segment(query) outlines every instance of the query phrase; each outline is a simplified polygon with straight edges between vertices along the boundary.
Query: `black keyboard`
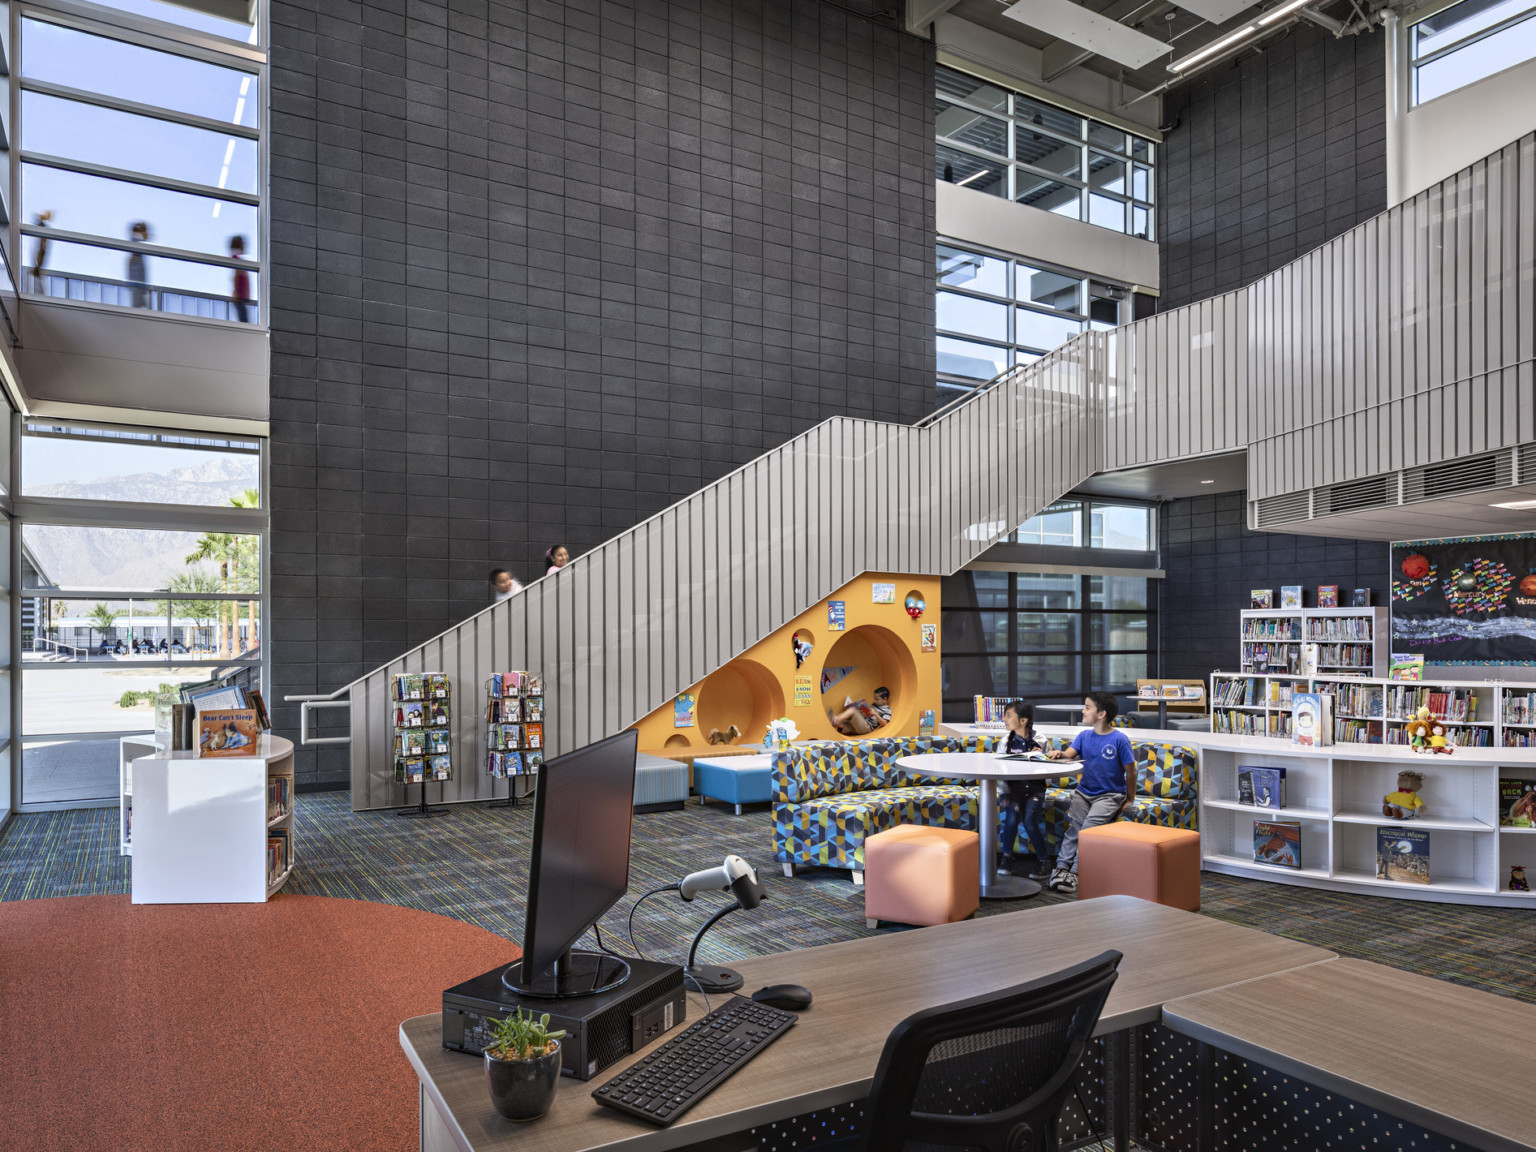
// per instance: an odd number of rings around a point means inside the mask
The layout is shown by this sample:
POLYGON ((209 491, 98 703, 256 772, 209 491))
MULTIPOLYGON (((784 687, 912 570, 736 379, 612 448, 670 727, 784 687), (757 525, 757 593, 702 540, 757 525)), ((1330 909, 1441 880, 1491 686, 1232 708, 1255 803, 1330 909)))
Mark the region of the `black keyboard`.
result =
POLYGON ((591 1093, 596 1101, 659 1125, 670 1124, 796 1023, 797 1015, 734 995, 727 1002, 591 1093))

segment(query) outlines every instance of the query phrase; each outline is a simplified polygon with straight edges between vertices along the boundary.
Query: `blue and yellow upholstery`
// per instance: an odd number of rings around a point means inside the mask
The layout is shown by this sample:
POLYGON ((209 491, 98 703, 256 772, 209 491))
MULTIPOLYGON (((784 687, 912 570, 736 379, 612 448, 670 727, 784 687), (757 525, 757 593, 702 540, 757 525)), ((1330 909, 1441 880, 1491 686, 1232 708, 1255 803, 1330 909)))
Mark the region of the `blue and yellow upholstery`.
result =
MULTIPOLYGON (((905 823, 975 830, 978 824, 975 784, 915 775, 894 766, 899 757, 936 752, 995 750, 996 738, 934 736, 822 742, 773 754, 776 859, 782 863, 864 870, 864 838, 905 823)), ((1138 765, 1138 793, 1130 817, 1138 822, 1185 828, 1195 827, 1195 756, 1191 749, 1175 745, 1132 742, 1138 765)), ((1044 812, 1048 838, 1057 845, 1066 829, 1075 776, 1049 780, 1044 812)), ((1059 746, 1064 742, 1049 739, 1048 746, 1059 746)), ((1019 853, 1029 851, 1020 838, 1019 853)))

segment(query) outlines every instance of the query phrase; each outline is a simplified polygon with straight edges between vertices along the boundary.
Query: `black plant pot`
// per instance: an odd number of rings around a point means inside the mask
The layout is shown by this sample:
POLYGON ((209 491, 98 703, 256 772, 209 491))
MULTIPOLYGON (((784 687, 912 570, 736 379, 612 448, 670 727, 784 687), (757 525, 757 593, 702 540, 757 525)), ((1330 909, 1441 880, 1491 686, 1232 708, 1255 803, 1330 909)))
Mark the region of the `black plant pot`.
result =
POLYGON ((547 1112, 553 1100, 561 1072, 562 1056, 558 1043, 553 1051, 531 1059, 515 1061, 500 1060, 485 1052, 486 1081, 493 1105, 501 1116, 513 1121, 522 1122, 537 1119, 547 1112))

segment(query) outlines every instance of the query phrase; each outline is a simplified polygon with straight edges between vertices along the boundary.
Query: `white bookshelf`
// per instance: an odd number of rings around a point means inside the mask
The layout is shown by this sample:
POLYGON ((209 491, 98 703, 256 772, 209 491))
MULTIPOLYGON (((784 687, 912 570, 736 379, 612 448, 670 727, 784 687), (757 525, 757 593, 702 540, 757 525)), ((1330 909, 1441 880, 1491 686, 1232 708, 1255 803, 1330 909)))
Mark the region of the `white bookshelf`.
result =
POLYGON ((154 734, 138 734, 120 737, 120 856, 132 856, 132 810, 133 796, 132 789, 133 761, 138 758, 157 754, 161 746, 154 734))
POLYGON ((1304 670, 1301 647, 1309 642, 1318 644, 1318 674, 1378 677, 1386 674, 1389 654, 1388 609, 1384 607, 1253 609, 1240 611, 1240 643, 1239 668, 1250 674, 1301 674, 1304 670))
POLYGON ((1507 890, 1510 865, 1525 865, 1536 875, 1536 830, 1499 826, 1499 779, 1536 779, 1536 750, 1464 747, 1449 755, 1423 755, 1390 745, 1340 745, 1304 749, 1279 740, 1211 735, 1200 743, 1199 824, 1206 870, 1285 883, 1409 899, 1522 907, 1531 906, 1534 894, 1507 890), (1376 877, 1377 828, 1410 827, 1430 834, 1430 884, 1420 886, 1376 877), (1297 820, 1301 828, 1301 868, 1297 870, 1253 861, 1254 821, 1267 819, 1297 820), (1237 802, 1237 773, 1243 767, 1285 767, 1288 806, 1274 810, 1237 802), (1406 767, 1424 773, 1425 817, 1397 822, 1381 814, 1382 797, 1395 789, 1398 773, 1406 767))
POLYGON ((293 744, 289 740, 266 733, 243 756, 195 757, 191 751, 159 752, 132 761, 132 902, 136 904, 264 902, 291 878, 294 852, 293 744), (286 832, 289 852, 287 867, 274 874, 269 870, 267 845, 271 831, 286 832), (287 778, 287 811, 269 811, 269 783, 279 777, 287 778))

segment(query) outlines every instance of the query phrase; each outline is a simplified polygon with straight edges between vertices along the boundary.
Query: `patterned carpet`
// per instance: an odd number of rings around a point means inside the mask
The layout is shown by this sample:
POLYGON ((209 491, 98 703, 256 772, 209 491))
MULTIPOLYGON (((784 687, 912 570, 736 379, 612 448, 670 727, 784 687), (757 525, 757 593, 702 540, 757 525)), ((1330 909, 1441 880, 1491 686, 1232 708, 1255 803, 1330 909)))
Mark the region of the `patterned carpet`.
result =
MULTIPOLYGON (((344 792, 300 796, 296 833, 297 869, 288 892, 352 898, 428 910, 476 924, 513 941, 520 939, 532 810, 455 806, 446 816, 426 821, 402 819, 387 813, 353 814, 344 792)), ((1536 1003, 1536 975, 1528 959, 1536 950, 1536 916, 1522 909, 1493 909, 1339 894, 1209 874, 1203 880, 1203 913, 1366 959, 1536 1003)), ((864 925, 862 893, 840 872, 811 872, 786 880, 771 857, 771 812, 762 804, 737 817, 727 805, 690 806, 681 811, 636 815, 632 858, 631 897, 737 853, 758 867, 770 897, 759 909, 728 916, 708 936, 699 958, 715 963, 875 934, 864 925)), ((117 810, 89 809, 17 816, 0 836, 0 901, 129 891, 129 861, 117 855, 117 810)), ((691 907, 666 894, 647 901, 635 917, 638 942, 647 954, 682 960, 692 935, 714 909, 728 901, 724 894, 701 896, 691 907)), ((632 902, 626 899, 602 920, 607 945, 628 951, 624 924, 632 902)), ((984 902, 982 915, 1019 911, 1066 898, 1044 892, 1032 901, 984 902)))

